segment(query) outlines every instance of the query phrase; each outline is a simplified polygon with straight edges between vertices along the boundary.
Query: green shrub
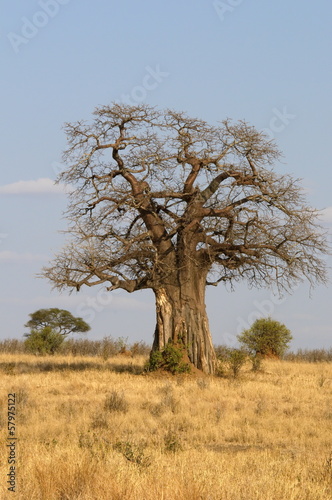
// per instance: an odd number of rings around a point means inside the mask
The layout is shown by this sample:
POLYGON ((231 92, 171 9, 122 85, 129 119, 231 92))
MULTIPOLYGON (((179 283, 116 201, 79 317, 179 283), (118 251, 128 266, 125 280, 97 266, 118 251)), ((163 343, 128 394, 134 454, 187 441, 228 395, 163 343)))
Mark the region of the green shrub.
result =
POLYGON ((154 371, 160 369, 171 372, 173 374, 188 373, 192 370, 189 364, 183 361, 184 353, 184 346, 177 344, 176 346, 170 339, 163 351, 152 351, 150 355, 149 361, 145 364, 145 371, 154 371))
POLYGON ((237 377, 240 371, 240 370, 245 363, 247 359, 247 354, 244 350, 238 349, 231 349, 229 355, 229 365, 231 370, 234 377, 235 378, 237 377))
POLYGON ((219 375, 221 376, 225 375, 224 365, 226 366, 233 376, 234 378, 238 377, 240 370, 247 360, 248 354, 244 349, 240 349, 225 347, 223 347, 221 354, 218 355, 218 358, 222 365, 219 368, 219 375))
POLYGON ((291 332, 286 327, 286 326, 276 321, 269 317, 270 318, 261 318, 256 320, 253 324, 250 329, 244 330, 238 337, 239 342, 248 349, 251 354, 260 355, 264 357, 277 357, 279 358, 285 353, 292 338, 291 332))
POLYGON ((149 361, 146 363, 145 368, 146 371, 154 371, 162 367, 164 360, 163 355, 161 351, 152 351, 150 354, 149 361))
POLYGON ((49 354, 55 354, 60 348, 64 340, 64 336, 59 333, 54 331, 49 325, 40 330, 33 330, 28 336, 24 343, 26 351, 37 355, 38 354, 44 355, 49 354))
POLYGON ((252 370, 253 372, 257 372, 261 370, 262 366, 262 356, 259 354, 254 354, 250 356, 250 359, 252 363, 252 370))
POLYGON ((245 363, 247 359, 247 354, 244 350, 240 349, 237 349, 233 348, 235 349, 230 349, 228 355, 228 364, 234 378, 237 378, 242 367, 245 363))
POLYGON ((169 342, 164 350, 162 354, 164 360, 164 364, 167 370, 174 374, 177 373, 182 373, 187 372, 190 368, 188 364, 182 362, 183 356, 183 350, 175 345, 171 342, 169 342))

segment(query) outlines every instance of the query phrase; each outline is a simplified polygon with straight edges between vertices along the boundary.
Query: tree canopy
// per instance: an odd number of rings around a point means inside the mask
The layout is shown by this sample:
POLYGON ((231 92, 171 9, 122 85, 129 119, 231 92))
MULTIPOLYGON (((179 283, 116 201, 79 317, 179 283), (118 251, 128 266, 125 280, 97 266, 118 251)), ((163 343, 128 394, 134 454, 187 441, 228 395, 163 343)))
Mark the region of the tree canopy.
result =
POLYGON ((256 355, 281 357, 287 349, 292 338, 290 330, 283 324, 269 317, 269 318, 258 318, 249 329, 243 331, 238 337, 239 342, 248 349, 252 353, 256 355))
POLYGON ((86 332, 90 330, 90 326, 80 317, 74 317, 69 311, 56 308, 52 308, 48 309, 41 309, 30 314, 30 320, 24 325, 32 331, 40 332, 46 328, 44 327, 50 327, 53 332, 63 335, 67 335, 71 333, 86 332))

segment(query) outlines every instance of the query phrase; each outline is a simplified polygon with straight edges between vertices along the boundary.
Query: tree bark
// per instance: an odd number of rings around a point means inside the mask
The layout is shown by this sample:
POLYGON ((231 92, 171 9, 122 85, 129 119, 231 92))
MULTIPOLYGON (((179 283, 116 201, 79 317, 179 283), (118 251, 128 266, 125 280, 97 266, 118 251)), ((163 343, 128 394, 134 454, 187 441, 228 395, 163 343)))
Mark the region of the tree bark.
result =
POLYGON ((156 301, 156 326, 154 336, 153 351, 157 350, 162 351, 170 340, 176 344, 180 343, 184 345, 187 351, 189 361, 198 369, 207 374, 214 374, 216 369, 216 363, 217 361, 210 332, 205 303, 205 273, 198 274, 197 268, 195 272, 186 273, 188 280, 182 274, 179 286, 174 286, 166 285, 154 290, 156 301))

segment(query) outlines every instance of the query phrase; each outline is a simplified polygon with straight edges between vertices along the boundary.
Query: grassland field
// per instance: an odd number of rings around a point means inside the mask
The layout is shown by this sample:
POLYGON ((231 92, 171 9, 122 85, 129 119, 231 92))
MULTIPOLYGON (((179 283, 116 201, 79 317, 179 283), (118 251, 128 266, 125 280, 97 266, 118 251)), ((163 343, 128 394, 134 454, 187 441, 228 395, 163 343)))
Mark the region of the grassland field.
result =
POLYGON ((0 354, 0 430, 2 438, 0 448, 0 499, 29 500, 322 500, 332 500, 332 363, 313 363, 265 360, 261 371, 253 372, 249 363, 236 379, 227 374, 221 377, 182 375, 143 374, 142 370, 146 357, 125 358, 119 356, 105 360, 94 357, 50 356, 40 357, 24 354, 0 354), (8 396, 13 392, 16 396, 15 492, 8 491, 8 417, 7 410, 8 396))

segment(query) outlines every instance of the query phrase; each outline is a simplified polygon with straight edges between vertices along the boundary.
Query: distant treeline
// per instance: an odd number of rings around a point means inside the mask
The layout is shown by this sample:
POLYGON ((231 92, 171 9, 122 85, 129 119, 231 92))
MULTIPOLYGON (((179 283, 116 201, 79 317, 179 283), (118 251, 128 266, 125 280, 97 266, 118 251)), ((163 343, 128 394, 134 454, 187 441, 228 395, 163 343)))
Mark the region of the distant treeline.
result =
MULTIPOLYGON (((106 337, 101 340, 90 340, 85 338, 73 339, 68 339, 64 341, 57 352, 58 355, 87 356, 99 356, 106 359, 109 357, 119 354, 124 354, 129 356, 148 355, 152 347, 142 341, 139 342, 129 343, 127 338, 120 337, 115 339, 111 337, 106 337)), ((0 353, 5 353, 14 354, 27 352, 25 345, 24 340, 12 339, 7 339, 0 342, 0 353)))
MULTIPOLYGON (((320 362, 332 362, 332 348, 328 349, 300 349, 295 352, 289 351, 283 355, 282 360, 289 361, 294 361, 313 362, 311 363, 320 362)), ((228 348, 224 345, 215 346, 217 357, 221 359, 226 356, 228 348)))
POLYGON ((327 349, 299 349, 295 352, 289 352, 284 355, 283 359, 287 361, 299 361, 314 362, 312 363, 319 362, 332 362, 332 348, 327 349))
MULTIPOLYGON (((85 356, 99 356, 106 359, 117 354, 122 354, 135 356, 142 355, 148 356, 152 347, 144 341, 129 343, 127 338, 122 337, 114 338, 109 336, 101 340, 90 340, 85 338, 73 339, 67 339, 61 346, 58 353, 60 355, 85 356)), ((288 352, 283 356, 283 360, 288 361, 323 362, 332 362, 332 348, 328 349, 300 349, 295 352, 288 352)), ((14 339, 7 339, 0 342, 0 353, 16 354, 26 352, 24 340, 14 339)), ((215 347, 217 355, 221 357, 228 348, 223 345, 219 345, 215 347)))

